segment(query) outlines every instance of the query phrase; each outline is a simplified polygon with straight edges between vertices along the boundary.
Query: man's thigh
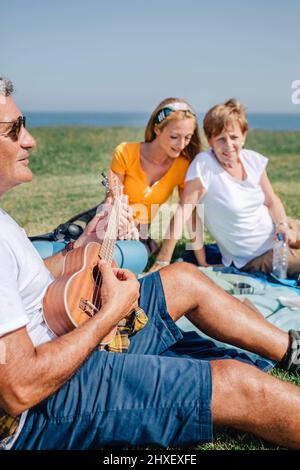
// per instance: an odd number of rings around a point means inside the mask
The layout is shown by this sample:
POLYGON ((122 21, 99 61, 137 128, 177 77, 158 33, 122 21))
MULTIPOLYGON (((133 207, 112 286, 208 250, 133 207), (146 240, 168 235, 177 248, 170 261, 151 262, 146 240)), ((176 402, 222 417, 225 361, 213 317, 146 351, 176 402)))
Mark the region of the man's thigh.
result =
POLYGON ((103 446, 116 445, 142 445, 152 443, 164 446, 178 446, 193 442, 208 441, 212 440, 211 403, 212 386, 211 381, 211 368, 209 362, 186 359, 179 359, 149 355, 121 354, 96 351, 78 371, 60 390, 39 405, 30 410, 20 435, 15 444, 14 449, 96 449, 103 446))

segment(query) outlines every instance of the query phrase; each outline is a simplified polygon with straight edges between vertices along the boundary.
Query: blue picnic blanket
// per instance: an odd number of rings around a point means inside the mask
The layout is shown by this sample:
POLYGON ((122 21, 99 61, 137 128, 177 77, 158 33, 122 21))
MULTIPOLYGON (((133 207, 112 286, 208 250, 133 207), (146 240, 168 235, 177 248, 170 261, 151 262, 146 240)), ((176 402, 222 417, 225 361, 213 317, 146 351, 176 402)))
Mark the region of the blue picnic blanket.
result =
MULTIPOLYGON (((297 280, 280 280, 269 275, 259 272, 245 273, 234 267, 207 267, 209 268, 198 267, 201 271, 227 292, 242 300, 246 299, 269 321, 280 328, 286 331, 290 329, 300 330, 300 288, 297 284, 297 280), (244 282, 251 286, 252 294, 242 294, 238 295, 234 294, 234 284, 244 282)), ((216 244, 206 245, 206 255, 209 263, 221 263, 220 253, 216 244)), ((206 335, 195 327, 186 317, 182 317, 177 323, 183 331, 190 331, 197 332, 201 337, 211 339, 206 335)), ((235 348, 243 353, 246 353, 251 360, 255 361, 259 360, 260 356, 254 354, 237 348, 235 348)), ((191 262, 196 261, 192 252, 187 252, 182 260, 191 262)), ((223 348, 231 348, 233 346, 213 340, 216 346, 223 348)), ((275 364, 271 361, 269 361, 270 368, 275 364)))

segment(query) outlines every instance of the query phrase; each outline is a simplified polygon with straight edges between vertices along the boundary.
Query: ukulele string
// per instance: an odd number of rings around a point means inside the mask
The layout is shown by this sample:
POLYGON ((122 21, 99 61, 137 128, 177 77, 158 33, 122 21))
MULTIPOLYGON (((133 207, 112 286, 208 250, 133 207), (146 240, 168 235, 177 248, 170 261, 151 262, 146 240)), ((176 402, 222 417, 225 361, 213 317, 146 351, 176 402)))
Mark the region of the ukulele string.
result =
MULTIPOLYGON (((115 199, 110 217, 114 216, 114 224, 109 222, 108 230, 105 235, 102 245, 99 251, 98 257, 100 257, 110 264, 112 264, 113 256, 114 245, 117 238, 118 229, 117 225, 119 222, 121 210, 120 206, 121 202, 122 192, 122 187, 114 177, 115 183, 114 191, 112 191, 115 196, 115 199), (113 238, 110 236, 113 235, 113 238)), ((101 274, 97 266, 97 271, 93 293, 93 301, 95 298, 95 307, 99 310, 101 304, 100 293, 101 286, 102 282, 101 278, 101 274)))
MULTIPOLYGON (((115 222, 109 224, 108 230, 105 235, 102 245, 100 249, 101 255, 101 259, 104 259, 108 264, 112 263, 114 243, 115 242, 117 233, 116 220, 118 220, 119 205, 116 200, 112 207, 111 217, 115 222)), ((99 268, 97 271, 96 279, 94 287, 93 298, 97 300, 95 305, 98 310, 101 303, 100 299, 101 279, 100 281, 101 275, 99 268)))

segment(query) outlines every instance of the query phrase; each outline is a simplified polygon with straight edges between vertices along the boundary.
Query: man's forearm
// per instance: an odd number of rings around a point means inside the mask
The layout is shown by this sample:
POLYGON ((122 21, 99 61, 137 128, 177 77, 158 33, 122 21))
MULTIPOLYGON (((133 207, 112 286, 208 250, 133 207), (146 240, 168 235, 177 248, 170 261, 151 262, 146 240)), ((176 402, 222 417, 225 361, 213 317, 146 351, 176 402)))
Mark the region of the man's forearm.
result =
POLYGON ((45 259, 44 258, 44 262, 47 268, 55 278, 58 278, 62 273, 63 268, 64 264, 64 261, 66 253, 64 249, 62 251, 52 256, 45 259))
POLYGON ((31 354, 22 355, 22 350, 17 354, 13 354, 8 358, 9 376, 11 382, 18 385, 11 388, 12 392, 4 399, 4 403, 9 403, 9 411, 18 414, 42 401, 58 389, 70 378, 102 340, 115 326, 118 321, 115 316, 115 312, 112 312, 108 309, 103 309, 90 320, 87 321, 78 328, 67 334, 52 341, 31 349, 31 354))

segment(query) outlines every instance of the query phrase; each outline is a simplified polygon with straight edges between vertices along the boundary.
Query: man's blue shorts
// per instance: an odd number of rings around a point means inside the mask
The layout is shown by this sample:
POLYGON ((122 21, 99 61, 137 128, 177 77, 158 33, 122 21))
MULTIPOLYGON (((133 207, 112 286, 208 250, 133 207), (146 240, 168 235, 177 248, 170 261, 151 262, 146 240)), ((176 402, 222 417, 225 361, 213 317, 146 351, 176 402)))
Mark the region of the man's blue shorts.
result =
MULTIPOLYGON (((173 321, 167 311, 160 275, 156 272, 140 280, 141 286, 140 305, 148 313, 149 322, 142 330, 132 337, 128 354, 113 353, 95 351, 68 382, 54 394, 40 404, 29 410, 25 423, 12 449, 95 449, 107 446, 121 446, 154 444, 173 447, 212 440, 211 396, 212 392, 211 367, 209 360, 199 360, 199 351, 203 349, 206 358, 208 341, 204 339, 204 347, 200 347, 201 338, 187 338, 185 343, 185 336, 173 321), (178 344, 178 355, 175 349, 178 344)), ((231 357, 226 349, 227 357, 231 357)))

